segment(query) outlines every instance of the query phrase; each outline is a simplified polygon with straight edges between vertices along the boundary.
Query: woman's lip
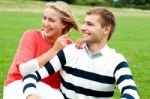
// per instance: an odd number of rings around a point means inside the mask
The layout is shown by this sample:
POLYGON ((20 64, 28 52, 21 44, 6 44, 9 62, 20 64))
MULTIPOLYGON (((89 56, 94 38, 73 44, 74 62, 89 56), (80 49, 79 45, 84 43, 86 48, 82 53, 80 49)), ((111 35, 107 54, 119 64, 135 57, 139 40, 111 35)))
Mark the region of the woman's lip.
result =
POLYGON ((45 28, 45 31, 51 31, 53 29, 47 28, 45 28))
POLYGON ((51 32, 51 30, 44 29, 46 30, 43 30, 47 33, 51 32))

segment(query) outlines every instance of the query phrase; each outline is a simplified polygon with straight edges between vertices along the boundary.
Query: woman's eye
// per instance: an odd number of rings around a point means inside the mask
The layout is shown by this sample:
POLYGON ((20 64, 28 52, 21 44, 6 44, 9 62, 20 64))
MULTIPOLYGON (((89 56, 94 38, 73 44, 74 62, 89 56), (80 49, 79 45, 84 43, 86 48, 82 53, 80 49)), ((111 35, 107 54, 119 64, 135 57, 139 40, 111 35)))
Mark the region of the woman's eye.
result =
POLYGON ((53 19, 49 19, 50 22, 57 22, 53 19))
POLYGON ((44 15, 43 19, 46 20, 46 17, 44 15))

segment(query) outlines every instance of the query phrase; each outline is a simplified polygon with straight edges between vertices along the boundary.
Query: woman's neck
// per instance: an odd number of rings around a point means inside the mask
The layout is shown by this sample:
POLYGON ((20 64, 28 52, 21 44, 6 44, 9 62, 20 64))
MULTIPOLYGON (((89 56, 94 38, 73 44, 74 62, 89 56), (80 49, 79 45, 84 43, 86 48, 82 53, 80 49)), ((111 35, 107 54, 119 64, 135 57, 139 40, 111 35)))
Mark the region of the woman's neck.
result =
POLYGON ((53 46, 57 38, 55 36, 51 36, 47 37, 48 36, 43 35, 43 37, 45 41, 49 46, 53 46))

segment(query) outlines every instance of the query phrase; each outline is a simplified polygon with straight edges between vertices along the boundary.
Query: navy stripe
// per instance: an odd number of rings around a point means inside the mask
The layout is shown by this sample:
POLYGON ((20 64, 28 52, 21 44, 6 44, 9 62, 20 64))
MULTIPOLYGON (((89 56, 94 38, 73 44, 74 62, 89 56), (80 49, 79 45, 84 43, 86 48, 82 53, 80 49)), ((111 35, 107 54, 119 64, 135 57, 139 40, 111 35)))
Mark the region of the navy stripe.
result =
POLYGON ((126 86, 122 88, 121 94, 123 94, 126 89, 129 89, 134 90, 138 92, 137 88, 134 86, 133 86, 129 85, 131 86, 126 86))
POLYGON ((87 96, 101 97, 112 97, 114 93, 114 91, 110 91, 106 92, 107 91, 103 92, 105 91, 96 91, 91 89, 87 89, 79 86, 76 86, 68 82, 65 82, 63 78, 61 76, 61 82, 64 87, 69 90, 71 90, 79 94, 83 94, 87 96))
POLYGON ((24 94, 25 90, 29 88, 29 87, 33 87, 36 88, 35 84, 31 83, 26 84, 23 88, 23 92, 24 94))
POLYGON ((131 99, 136 99, 134 97, 129 94, 126 93, 124 94, 119 98, 131 99))
POLYGON ((47 62, 45 65, 45 67, 49 75, 55 73, 54 69, 50 62, 47 62))
POLYGON ((63 50, 62 50, 60 51, 59 51, 57 55, 61 64, 61 66, 64 66, 66 64, 66 60, 63 50))
POLYGON ((118 64, 114 71, 114 75, 116 72, 116 71, 122 68, 126 68, 129 67, 127 62, 122 62, 118 64))
POLYGON ((64 98, 65 99, 69 99, 62 91, 61 89, 60 91, 62 94, 64 98))
POLYGON ((29 74, 23 78, 23 82, 25 79, 32 78, 37 81, 39 80, 37 79, 36 75, 32 74, 29 74))
POLYGON ((114 84, 115 80, 115 79, 116 78, 112 77, 101 75, 94 73, 82 70, 76 68, 72 68, 67 66, 64 66, 62 67, 65 72, 72 75, 86 79, 91 80, 98 82, 110 84, 114 84))
POLYGON ((128 80, 129 79, 133 80, 133 79, 132 75, 124 75, 120 76, 117 80, 117 85, 118 85, 124 80, 128 80))
POLYGON ((35 72, 37 76, 38 81, 42 80, 41 79, 41 77, 38 71, 35 71, 35 72))

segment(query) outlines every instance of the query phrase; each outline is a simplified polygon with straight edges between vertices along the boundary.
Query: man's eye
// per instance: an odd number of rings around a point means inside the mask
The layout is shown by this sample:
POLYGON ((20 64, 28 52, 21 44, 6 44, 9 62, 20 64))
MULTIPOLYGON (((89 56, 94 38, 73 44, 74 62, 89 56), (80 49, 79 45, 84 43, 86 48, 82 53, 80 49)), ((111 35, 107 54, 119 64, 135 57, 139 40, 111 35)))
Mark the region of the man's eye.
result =
POLYGON ((87 23, 87 25, 92 26, 94 24, 90 23, 87 23))

